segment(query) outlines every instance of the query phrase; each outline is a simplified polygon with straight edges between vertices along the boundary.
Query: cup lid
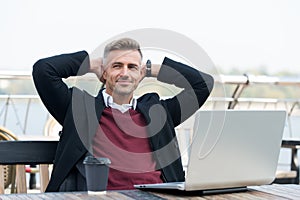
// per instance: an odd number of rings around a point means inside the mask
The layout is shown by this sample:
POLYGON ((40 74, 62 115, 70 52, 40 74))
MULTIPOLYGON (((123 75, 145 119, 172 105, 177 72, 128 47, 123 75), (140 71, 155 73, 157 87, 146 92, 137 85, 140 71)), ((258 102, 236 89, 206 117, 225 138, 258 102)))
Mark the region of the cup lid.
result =
POLYGON ((103 164, 107 165, 111 164, 111 162, 109 158, 107 158, 101 157, 97 158, 93 156, 86 156, 83 162, 83 164, 103 164))

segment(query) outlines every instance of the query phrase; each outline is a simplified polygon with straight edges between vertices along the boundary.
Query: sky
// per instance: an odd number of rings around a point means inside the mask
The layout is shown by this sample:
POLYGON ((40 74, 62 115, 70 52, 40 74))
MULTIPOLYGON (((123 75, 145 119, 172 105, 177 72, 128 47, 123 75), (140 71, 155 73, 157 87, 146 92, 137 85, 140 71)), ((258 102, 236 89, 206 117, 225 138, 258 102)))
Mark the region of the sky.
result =
POLYGON ((300 48, 300 1, 296 0, 194 0, 187 1, 180 0, 153 0, 149 1, 133 0, 87 0, 83 1, 73 0, 0 0, 0 53, 1 57, 0 70, 14 70, 31 71, 33 63, 41 58, 58 54, 84 50, 91 52, 105 41, 123 32, 144 28, 155 28, 171 30, 182 34, 191 39, 201 46, 219 69, 225 71, 235 68, 246 72, 250 69, 264 68, 271 73, 282 71, 289 71, 300 76, 300 58, 299 54, 300 48))

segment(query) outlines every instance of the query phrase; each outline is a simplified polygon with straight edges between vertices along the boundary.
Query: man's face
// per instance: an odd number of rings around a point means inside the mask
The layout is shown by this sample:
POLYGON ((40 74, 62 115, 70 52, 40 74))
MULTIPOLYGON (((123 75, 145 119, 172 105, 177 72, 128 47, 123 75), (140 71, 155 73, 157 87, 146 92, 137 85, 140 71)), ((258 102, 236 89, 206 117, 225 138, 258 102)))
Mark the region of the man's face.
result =
POLYGON ((134 91, 137 87, 139 83, 142 78, 141 63, 141 57, 140 53, 136 50, 114 50, 108 54, 104 64, 104 68, 103 77, 106 81, 106 92, 112 96, 117 95, 132 96, 134 91))

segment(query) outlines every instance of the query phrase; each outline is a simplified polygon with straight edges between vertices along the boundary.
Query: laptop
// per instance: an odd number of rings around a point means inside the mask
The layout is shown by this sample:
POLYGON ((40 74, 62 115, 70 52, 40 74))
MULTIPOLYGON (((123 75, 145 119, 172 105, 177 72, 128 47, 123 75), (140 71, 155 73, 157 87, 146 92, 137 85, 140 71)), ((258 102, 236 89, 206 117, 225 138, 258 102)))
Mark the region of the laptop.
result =
POLYGON ((186 173, 185 182, 175 182, 152 184, 144 184, 134 185, 135 188, 144 189, 173 189, 187 191, 205 191, 224 190, 247 189, 247 186, 254 186, 268 184, 272 183, 275 177, 286 118, 286 111, 280 110, 213 110, 211 111, 198 111, 195 115, 192 140, 189 150, 189 158, 186 173))

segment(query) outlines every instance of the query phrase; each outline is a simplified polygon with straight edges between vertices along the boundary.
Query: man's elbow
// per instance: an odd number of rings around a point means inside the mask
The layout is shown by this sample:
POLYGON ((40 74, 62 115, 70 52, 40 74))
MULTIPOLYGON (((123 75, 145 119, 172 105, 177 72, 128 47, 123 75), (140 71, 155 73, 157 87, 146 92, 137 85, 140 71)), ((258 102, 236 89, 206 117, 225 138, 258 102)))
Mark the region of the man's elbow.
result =
POLYGON ((39 77, 40 77, 43 72, 44 67, 42 67, 46 64, 45 63, 44 59, 39 59, 41 60, 36 61, 33 66, 32 69, 32 75, 33 79, 35 79, 39 77))

